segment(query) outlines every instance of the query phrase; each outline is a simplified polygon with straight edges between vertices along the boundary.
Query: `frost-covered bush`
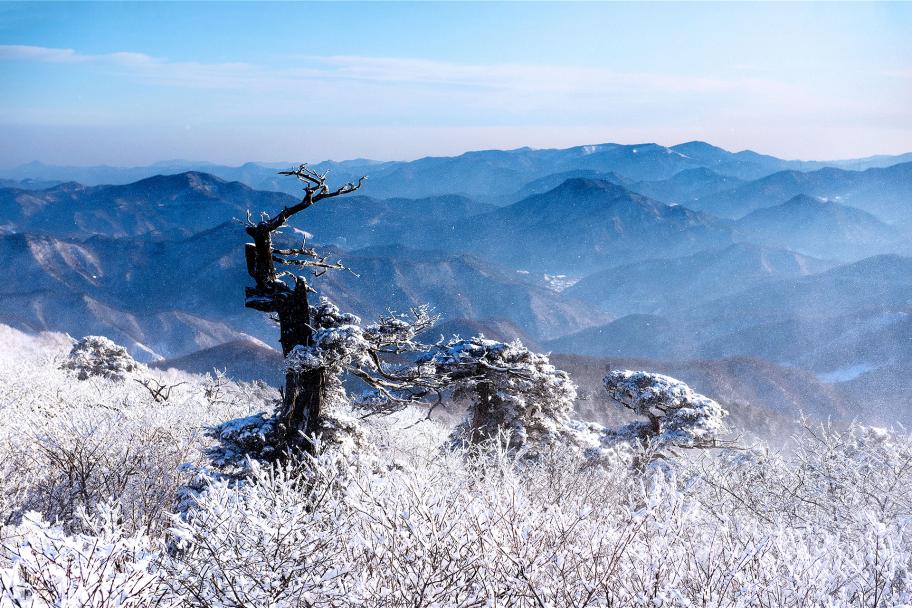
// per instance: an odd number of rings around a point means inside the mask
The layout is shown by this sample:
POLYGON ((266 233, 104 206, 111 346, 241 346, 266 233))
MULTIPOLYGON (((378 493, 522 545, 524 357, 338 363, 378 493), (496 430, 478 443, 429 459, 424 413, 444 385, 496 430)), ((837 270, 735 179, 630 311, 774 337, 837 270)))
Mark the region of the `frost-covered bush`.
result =
POLYGON ((192 469, 208 464, 204 452, 213 442, 205 434, 205 428, 225 419, 263 410, 278 396, 275 390, 262 385, 230 382, 211 376, 196 376, 174 372, 146 372, 165 385, 174 387, 168 400, 159 403, 142 384, 96 377, 79 382, 69 370, 59 369, 67 351, 61 348, 27 356, 9 357, 0 354, 0 472, 0 539, 6 526, 16 523, 26 511, 36 511, 69 531, 82 530, 81 510, 92 514, 98 506, 113 500, 118 503, 126 530, 159 530, 174 507, 178 489, 190 478, 192 469))
POLYGON ((325 367, 333 377, 337 376, 348 366, 365 362, 369 345, 364 336, 360 318, 355 315, 341 312, 338 307, 326 298, 322 298, 319 305, 311 309, 311 325, 314 329, 313 344, 308 346, 298 345, 287 355, 285 363, 287 370, 306 371, 325 367))
MULTIPOLYGON (((276 463, 284 454, 280 453, 284 431, 280 418, 275 414, 258 413, 224 422, 209 428, 206 433, 219 442, 207 451, 212 464, 232 476, 247 476, 252 463, 276 463)), ((370 455, 371 449, 366 431, 344 403, 338 403, 332 410, 321 417, 319 429, 320 438, 313 449, 317 454, 330 450, 347 457, 366 457, 370 455)))
POLYGON ((102 336, 86 336, 76 342, 61 367, 75 372, 79 380, 85 380, 91 377, 99 377, 112 380, 125 381, 144 368, 132 358, 125 348, 102 336))
POLYGON ((683 450, 660 467, 631 468, 623 460, 590 461, 575 446, 559 441, 532 460, 505 445, 440 450, 451 430, 426 420, 417 408, 363 421, 374 449, 372 459, 346 458, 332 449, 298 463, 254 464, 243 483, 211 477, 179 517, 172 515, 177 487, 187 480, 186 468, 204 468, 213 440, 202 429, 265 410, 276 396, 257 387, 186 375, 160 378, 169 385, 183 380, 168 401, 157 406, 142 385, 97 379, 80 383, 51 359, 22 361, 0 355, 0 480, 0 498, 16 515, 0 525, 0 606, 333 607, 421 607, 770 606, 882 607, 912 605, 912 440, 907 432, 858 427, 842 432, 810 425, 800 429, 788 452, 755 449, 683 450), (91 466, 72 469, 47 453, 80 455, 91 466), (106 492, 122 505, 119 517, 104 498, 106 492), (150 456, 125 456, 138 442, 150 456), (82 518, 83 505, 95 516, 82 518))
POLYGON ((82 534, 69 535, 58 526, 51 525, 39 513, 31 512, 23 517, 21 524, 13 530, 12 537, 0 546, 7 568, 0 568, 0 606, 35 607, 52 606, 64 608, 88 607, 139 608, 172 604, 162 600, 164 590, 158 570, 159 557, 149 538, 141 534, 128 535, 118 521, 117 509, 102 509, 96 518, 87 521, 89 532, 82 534))
POLYGON ((610 397, 622 406, 645 418, 647 421, 636 422, 616 430, 608 431, 608 435, 623 440, 634 438, 664 446, 697 447, 716 447, 718 437, 725 429, 723 420, 727 413, 718 403, 696 392, 685 383, 665 375, 641 371, 613 370, 603 380, 610 397))
POLYGON ((396 411, 423 397, 441 384, 435 376, 424 374, 424 368, 407 361, 392 362, 385 360, 389 354, 399 357, 407 352, 414 352, 424 347, 414 341, 416 335, 436 322, 426 307, 414 308, 410 319, 391 315, 381 317, 378 322, 363 326, 359 317, 342 311, 326 298, 321 298, 320 303, 309 310, 313 336, 310 344, 294 346, 284 360, 286 378, 294 378, 293 386, 313 385, 320 393, 318 417, 312 431, 306 437, 291 435, 288 428, 294 428, 287 403, 276 404, 272 411, 227 421, 211 429, 210 434, 220 442, 210 453, 216 466, 232 469, 234 475, 244 475, 249 460, 273 462, 299 450, 312 451, 318 445, 323 449, 338 450, 349 457, 357 453, 369 454, 372 447, 352 407, 372 413, 396 411), (342 383, 346 376, 358 379, 369 388, 361 397, 350 399, 342 383))
POLYGON ((569 421, 576 393, 576 387, 565 372, 556 369, 545 355, 530 351, 518 341, 505 343, 475 337, 468 339, 454 339, 421 362, 445 377, 454 390, 454 398, 467 398, 471 403, 466 420, 453 432, 452 439, 454 444, 485 442, 504 435, 510 447, 519 448, 529 445, 549 445, 568 437, 565 427, 569 421))
POLYGON ((643 475, 620 463, 591 466, 574 450, 559 450, 534 461, 512 459, 506 447, 499 458, 486 458, 487 470, 455 451, 436 451, 443 434, 426 425, 422 436, 414 437, 402 416, 379 434, 391 443, 384 467, 350 467, 341 472, 334 462, 314 460, 308 469, 259 469, 241 489, 218 483, 200 498, 199 511, 175 528, 184 548, 169 564, 171 586, 193 605, 384 606, 656 606, 722 605, 745 606, 895 606, 912 601, 912 535, 909 490, 912 472, 900 465, 908 455, 910 438, 890 433, 888 447, 858 441, 866 432, 810 443, 799 459, 742 451, 723 451, 677 462, 672 468, 643 475), (844 471, 860 468, 885 480, 874 485, 844 486, 842 496, 831 502, 833 477, 803 475, 806 465, 844 471), (770 492, 776 497, 757 503, 752 496, 770 492), (894 454, 884 461, 884 448, 894 454))
POLYGON ((202 495, 189 518, 176 520, 171 532, 177 551, 175 560, 170 562, 168 585, 177 596, 200 599, 198 606, 343 606, 359 592, 353 585, 355 564, 346 563, 349 551, 346 546, 356 535, 351 527, 356 520, 338 496, 341 490, 340 469, 325 461, 293 462, 266 468, 254 464, 247 482, 239 486, 217 481, 202 495))

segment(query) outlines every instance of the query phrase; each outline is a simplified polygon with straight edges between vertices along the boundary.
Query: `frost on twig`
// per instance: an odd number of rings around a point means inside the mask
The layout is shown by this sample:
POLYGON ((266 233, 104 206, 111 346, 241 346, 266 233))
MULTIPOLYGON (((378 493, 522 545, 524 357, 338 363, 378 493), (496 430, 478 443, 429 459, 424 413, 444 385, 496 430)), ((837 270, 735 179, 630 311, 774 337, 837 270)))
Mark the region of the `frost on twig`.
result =
POLYGON ((685 383, 665 375, 641 371, 613 370, 603 380, 609 396, 620 405, 647 419, 645 421, 635 422, 615 430, 606 430, 606 439, 614 439, 622 441, 638 440, 663 446, 689 448, 720 447, 719 436, 725 431, 724 418, 728 413, 717 402, 695 391, 685 383))
POLYGON ((102 336, 85 336, 74 344, 67 358, 61 366, 64 369, 74 371, 80 380, 86 380, 92 377, 100 377, 117 381, 125 381, 141 370, 143 366, 135 361, 129 354, 125 348, 102 336))

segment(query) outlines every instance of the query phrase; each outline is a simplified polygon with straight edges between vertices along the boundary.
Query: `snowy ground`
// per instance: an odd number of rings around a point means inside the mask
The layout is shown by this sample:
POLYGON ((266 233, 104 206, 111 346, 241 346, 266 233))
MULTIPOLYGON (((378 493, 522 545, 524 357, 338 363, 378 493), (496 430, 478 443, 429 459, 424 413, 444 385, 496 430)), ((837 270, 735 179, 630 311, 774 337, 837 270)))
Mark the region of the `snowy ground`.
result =
POLYGON ((657 460, 586 462, 575 452, 558 449, 535 461, 517 460, 500 450, 465 452, 444 450, 449 430, 432 422, 418 423, 422 412, 409 411, 365 423, 368 442, 351 455, 335 452, 285 471, 255 467, 252 479, 241 485, 207 479, 207 426, 267 409, 278 394, 267 388, 172 372, 147 371, 159 385, 174 386, 169 399, 159 402, 140 382, 77 378, 58 367, 70 344, 56 336, 34 339, 2 328, 0 366, 0 606, 378 606, 899 606, 912 604, 912 442, 907 434, 863 427, 841 434, 815 428, 801 429, 787 455, 765 449, 689 450, 657 460))

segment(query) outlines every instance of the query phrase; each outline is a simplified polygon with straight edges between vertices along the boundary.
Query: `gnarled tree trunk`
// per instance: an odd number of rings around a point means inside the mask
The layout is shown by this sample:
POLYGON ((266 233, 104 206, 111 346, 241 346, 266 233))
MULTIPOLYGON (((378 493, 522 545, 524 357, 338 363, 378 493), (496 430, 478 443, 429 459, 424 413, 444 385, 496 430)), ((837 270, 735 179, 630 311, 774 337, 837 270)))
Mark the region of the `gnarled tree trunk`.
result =
MULTIPOLYGON (((269 313, 275 316, 280 326, 280 341, 285 358, 296 346, 314 346, 308 298, 309 286, 303 277, 284 272, 280 276, 276 271, 276 264, 324 269, 341 268, 342 265, 329 263, 312 249, 305 248, 276 250, 273 246, 272 234, 283 226, 289 218, 319 201, 356 191, 360 188, 363 178, 357 184, 350 183, 331 191, 326 184, 325 174, 319 174, 302 165, 294 170, 279 173, 294 176, 304 183, 305 196, 299 203, 285 208, 273 217, 254 223, 248 219, 246 232, 254 240, 244 248, 248 272, 255 281, 256 286, 246 288, 246 307, 269 313), (293 276, 294 285, 290 286, 281 277, 293 276)), ((327 371, 323 368, 302 371, 288 369, 286 373, 281 418, 285 425, 285 444, 312 451, 312 438, 319 433, 327 385, 327 371)))
MULTIPOLYGON (((307 296, 310 288, 304 278, 296 276, 294 288, 289 288, 287 284, 277 278, 273 256, 271 233, 269 226, 262 223, 246 229, 255 242, 246 246, 248 272, 256 282, 256 287, 246 289, 246 306, 258 310, 275 314, 279 324, 282 351, 285 358, 297 346, 311 346, 313 342, 313 330, 310 324, 310 308, 307 296)), ((285 441, 290 446, 302 447, 309 452, 312 447, 310 439, 318 433, 326 382, 324 369, 302 371, 286 370, 281 418, 285 425, 285 441)))

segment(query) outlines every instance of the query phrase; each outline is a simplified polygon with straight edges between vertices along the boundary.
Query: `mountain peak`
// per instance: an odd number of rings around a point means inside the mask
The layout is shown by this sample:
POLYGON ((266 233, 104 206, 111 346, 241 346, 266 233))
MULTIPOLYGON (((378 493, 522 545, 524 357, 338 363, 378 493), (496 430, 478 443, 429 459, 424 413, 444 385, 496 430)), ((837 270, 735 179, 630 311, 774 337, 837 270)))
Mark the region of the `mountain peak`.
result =
POLYGON ((75 181, 68 181, 49 187, 44 191, 72 193, 86 190, 88 187, 75 181))
POLYGON ((618 194, 623 193, 629 193, 629 191, 622 186, 607 180, 584 177, 574 177, 566 180, 554 189, 552 192, 563 191, 578 193, 604 191, 618 194))
POLYGON ((783 206, 790 208, 816 208, 828 205, 834 205, 836 204, 825 199, 804 194, 800 194, 793 197, 784 203, 783 206))
MULTIPOLYGON (((209 193, 221 186, 229 183, 222 179, 207 173, 196 171, 189 171, 175 174, 157 175, 141 180, 129 186, 134 186, 157 189, 190 189, 198 192, 209 193)), ((250 189, 239 182, 232 182, 244 189, 250 189)))
POLYGON ((670 149, 687 156, 698 155, 728 155, 729 152, 721 148, 700 140, 691 141, 671 146, 670 149))

